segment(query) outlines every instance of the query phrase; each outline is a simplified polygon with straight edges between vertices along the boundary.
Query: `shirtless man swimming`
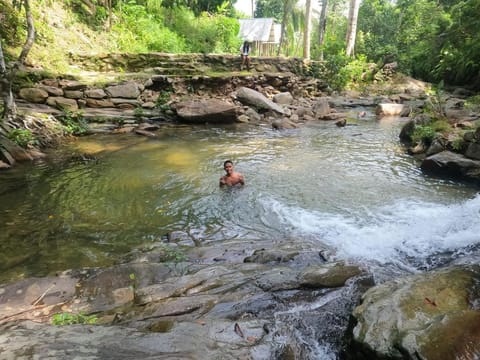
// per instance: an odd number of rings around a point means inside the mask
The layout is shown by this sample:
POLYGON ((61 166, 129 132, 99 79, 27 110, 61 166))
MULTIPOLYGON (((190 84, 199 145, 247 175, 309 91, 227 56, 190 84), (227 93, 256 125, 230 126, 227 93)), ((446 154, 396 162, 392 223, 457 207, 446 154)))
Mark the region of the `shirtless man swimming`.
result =
POLYGON ((228 186, 243 185, 245 184, 243 175, 240 173, 234 171, 233 161, 228 160, 224 162, 224 169, 226 173, 226 175, 221 177, 220 180, 220 186, 228 186))

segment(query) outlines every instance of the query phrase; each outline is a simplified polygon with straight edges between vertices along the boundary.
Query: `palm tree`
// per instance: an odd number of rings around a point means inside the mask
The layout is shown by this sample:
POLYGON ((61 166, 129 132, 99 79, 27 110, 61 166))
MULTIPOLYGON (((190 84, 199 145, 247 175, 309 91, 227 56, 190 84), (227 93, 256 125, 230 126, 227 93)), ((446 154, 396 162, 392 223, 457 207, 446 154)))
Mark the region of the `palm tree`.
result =
POLYGON ((350 4, 348 20, 347 37, 346 56, 352 56, 354 52, 355 43, 356 37, 356 32, 358 19, 358 15, 360 3, 360 0, 350 0, 350 4))

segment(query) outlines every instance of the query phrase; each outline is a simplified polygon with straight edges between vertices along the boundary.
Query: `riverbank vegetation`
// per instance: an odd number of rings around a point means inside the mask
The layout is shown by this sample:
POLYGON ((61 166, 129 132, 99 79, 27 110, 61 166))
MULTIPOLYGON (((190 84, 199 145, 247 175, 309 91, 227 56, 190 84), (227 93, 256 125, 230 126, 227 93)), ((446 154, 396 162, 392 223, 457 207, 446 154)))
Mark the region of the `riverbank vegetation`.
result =
MULTIPOLYGON (((324 60, 342 78, 338 85, 346 86, 351 81, 374 80, 376 73, 370 71, 369 78, 361 77, 370 64, 396 63, 400 72, 435 84, 443 80, 446 84, 480 87, 480 41, 476 35, 480 27, 476 17, 480 10, 480 0, 466 0, 457 2, 425 0, 412 2, 408 1, 366 0, 361 3, 357 14, 349 14, 348 10, 356 6, 356 1, 324 1, 312 11, 312 26, 306 27, 305 7, 292 0, 260 0, 256 2, 255 17, 273 17, 282 27, 281 45, 278 49, 278 55, 302 57, 305 53, 304 31, 312 32, 308 55, 313 60, 324 60), (347 49, 347 40, 354 21, 356 34, 353 51, 347 49)), ((42 0, 31 3, 37 36, 29 57, 29 65, 60 73, 71 69, 68 54, 79 52, 99 53, 114 52, 222 53, 236 54, 241 41, 238 37, 239 25, 237 19, 248 17, 234 9, 234 1, 208 1, 135 0, 42 0)), ((20 1, 0 0, 0 34, 7 60, 13 60, 19 51, 26 35, 26 29, 20 1)))

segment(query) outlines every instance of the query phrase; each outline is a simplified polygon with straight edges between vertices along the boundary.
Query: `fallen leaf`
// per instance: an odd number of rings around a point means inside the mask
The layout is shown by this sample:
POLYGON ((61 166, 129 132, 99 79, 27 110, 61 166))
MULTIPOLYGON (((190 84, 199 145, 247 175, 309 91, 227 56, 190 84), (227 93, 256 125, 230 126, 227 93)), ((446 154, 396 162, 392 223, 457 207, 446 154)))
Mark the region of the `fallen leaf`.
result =
POLYGON ((247 339, 248 342, 251 343, 255 343, 257 340, 258 339, 252 336, 248 336, 247 339))

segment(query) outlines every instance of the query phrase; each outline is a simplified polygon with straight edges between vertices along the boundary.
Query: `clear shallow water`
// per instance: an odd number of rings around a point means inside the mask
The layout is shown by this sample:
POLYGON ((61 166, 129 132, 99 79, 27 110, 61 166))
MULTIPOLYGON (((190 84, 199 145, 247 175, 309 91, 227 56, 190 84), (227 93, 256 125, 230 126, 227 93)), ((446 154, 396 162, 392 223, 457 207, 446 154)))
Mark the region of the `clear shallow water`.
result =
POLYGON ((248 239, 288 237, 315 239, 328 245, 337 258, 349 259, 383 267, 387 265, 399 271, 413 271, 435 266, 444 254, 460 256, 469 252, 480 244, 480 198, 476 187, 428 177, 422 174, 414 160, 405 153, 398 141, 401 119, 378 120, 370 119, 345 128, 338 128, 331 122, 321 122, 298 129, 279 132, 268 128, 243 126, 201 127, 179 126, 162 128, 155 139, 145 138, 131 134, 90 136, 52 151, 48 161, 24 165, 0 174, 0 217, 3 223, 0 235, 0 282, 72 268, 110 264, 134 247, 156 241, 171 231, 180 230, 203 242, 220 241, 233 238, 248 239), (225 159, 233 159, 237 170, 245 175, 247 184, 244 188, 218 189, 218 179, 223 174, 222 164, 225 159), (65 160, 73 154, 94 154, 96 160, 65 160))

